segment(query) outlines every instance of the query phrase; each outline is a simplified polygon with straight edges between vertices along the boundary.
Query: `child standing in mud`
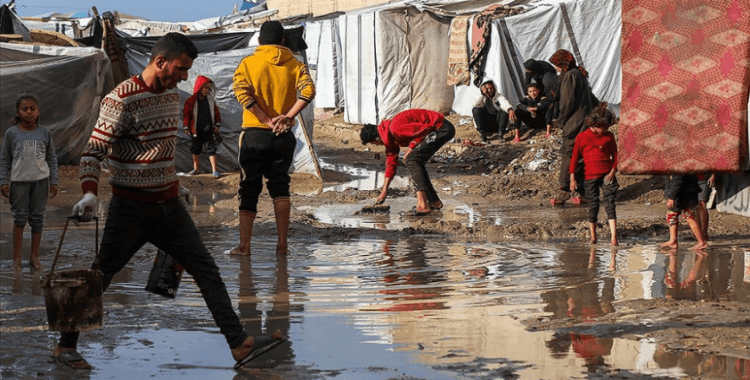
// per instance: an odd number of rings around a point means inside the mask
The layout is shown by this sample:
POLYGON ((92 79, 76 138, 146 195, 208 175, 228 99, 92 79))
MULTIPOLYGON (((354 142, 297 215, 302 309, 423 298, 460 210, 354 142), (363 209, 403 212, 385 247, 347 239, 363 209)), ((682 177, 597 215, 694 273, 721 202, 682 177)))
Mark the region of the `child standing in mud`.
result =
POLYGON ((616 116, 606 108, 606 102, 597 107, 586 117, 585 122, 589 128, 576 137, 569 169, 570 181, 570 190, 574 192, 578 185, 575 175, 579 158, 583 158, 584 168, 584 187, 589 203, 588 216, 592 244, 597 242, 597 236, 596 232, 600 202, 599 197, 600 189, 611 232, 611 246, 617 246, 615 199, 619 185, 615 175, 617 163, 617 148, 614 135, 609 131, 609 127, 618 122, 616 116))
POLYGON ((35 270, 43 267, 38 259, 47 200, 56 196, 58 189, 58 181, 57 160, 53 141, 50 130, 38 124, 40 113, 38 101, 34 96, 20 96, 16 103, 16 114, 12 121, 15 125, 6 131, 0 155, 0 190, 3 196, 8 197, 14 220, 14 225, 12 238, 14 269, 21 270, 21 252, 24 228, 27 222, 31 227, 31 249, 29 263, 35 270))
POLYGON ((703 235, 699 219, 697 217, 698 213, 699 201, 698 196, 701 191, 696 175, 667 175, 666 180, 665 193, 666 203, 668 210, 666 216, 667 223, 669 227, 669 240, 659 245, 663 248, 674 249, 678 248, 677 236, 679 224, 679 217, 681 214, 688 224, 698 243, 692 247, 695 250, 703 249, 709 247, 703 235))

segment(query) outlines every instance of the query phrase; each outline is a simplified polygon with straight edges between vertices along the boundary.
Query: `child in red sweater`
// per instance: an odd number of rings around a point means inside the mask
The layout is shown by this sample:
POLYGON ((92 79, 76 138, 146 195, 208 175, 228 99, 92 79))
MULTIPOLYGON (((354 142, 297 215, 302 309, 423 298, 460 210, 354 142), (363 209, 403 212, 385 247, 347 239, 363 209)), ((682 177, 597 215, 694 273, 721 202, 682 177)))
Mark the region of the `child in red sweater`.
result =
POLYGON ((584 187, 589 203, 588 218, 590 225, 591 243, 597 243, 596 229, 599 210, 599 193, 601 188, 603 201, 611 232, 611 246, 617 246, 615 198, 619 187, 615 174, 617 163, 617 148, 614 135, 608 130, 610 126, 618 122, 618 118, 606 108, 606 102, 601 105, 595 108, 585 119, 588 129, 579 134, 576 138, 569 171, 571 191, 575 191, 577 185, 574 175, 579 158, 583 157, 584 167, 584 187))

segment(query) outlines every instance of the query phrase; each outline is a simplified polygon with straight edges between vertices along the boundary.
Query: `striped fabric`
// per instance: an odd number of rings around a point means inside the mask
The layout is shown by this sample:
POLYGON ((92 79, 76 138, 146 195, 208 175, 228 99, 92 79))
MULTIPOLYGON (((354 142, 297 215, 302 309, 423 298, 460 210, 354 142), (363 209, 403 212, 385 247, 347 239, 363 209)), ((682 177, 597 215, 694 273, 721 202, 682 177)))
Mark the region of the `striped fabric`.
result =
POLYGON ((115 193, 115 187, 135 192, 150 193, 157 196, 148 198, 160 200, 158 193, 167 191, 171 194, 178 183, 174 162, 177 130, 181 123, 180 114, 180 98, 177 88, 160 93, 153 93, 138 77, 132 77, 119 85, 102 100, 97 124, 82 154, 80 165, 80 176, 84 193, 88 191, 97 192, 102 160, 106 159, 110 173, 110 182, 115 193))

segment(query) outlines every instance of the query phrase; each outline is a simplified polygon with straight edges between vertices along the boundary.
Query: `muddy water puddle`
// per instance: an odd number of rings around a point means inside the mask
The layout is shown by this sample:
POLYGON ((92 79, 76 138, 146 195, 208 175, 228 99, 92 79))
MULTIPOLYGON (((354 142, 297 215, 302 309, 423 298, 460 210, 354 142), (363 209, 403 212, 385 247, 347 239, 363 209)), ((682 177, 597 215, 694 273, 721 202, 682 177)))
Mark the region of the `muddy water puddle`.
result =
MULTIPOLYGON (((253 238, 253 258, 227 256, 221 253, 234 246, 238 238, 236 228, 200 228, 206 244, 215 257, 239 315, 248 333, 257 334, 280 329, 290 340, 254 363, 254 368, 236 373, 227 347, 190 276, 185 277, 174 301, 143 291, 156 249, 147 245, 115 279, 105 295, 105 328, 83 333, 79 349, 95 368, 89 375, 81 375, 46 361, 58 334, 47 331, 43 294, 38 284, 39 271, 12 272, 8 238, 3 236, 0 272, 1 377, 5 378, 71 379, 76 378, 109 379, 157 378, 162 379, 485 379, 515 378, 534 379, 604 378, 607 373, 673 377, 701 375, 734 380, 737 358, 670 351, 652 339, 630 340, 556 331, 528 331, 522 321, 532 318, 592 318, 613 312, 615 302, 633 299, 670 298, 750 301, 750 284, 743 282, 744 255, 717 247, 704 258, 682 249, 674 256, 640 245, 615 250, 578 244, 514 243, 477 243, 419 236, 395 241, 363 239, 334 242, 292 240, 289 258, 272 255, 276 240, 270 237, 253 238)), ((70 228, 66 235, 66 248, 60 265, 86 265, 93 254, 91 228, 70 228)), ((50 228, 42 252, 50 251, 61 231, 50 228)), ((49 268, 52 255, 43 255, 43 263, 49 268)))

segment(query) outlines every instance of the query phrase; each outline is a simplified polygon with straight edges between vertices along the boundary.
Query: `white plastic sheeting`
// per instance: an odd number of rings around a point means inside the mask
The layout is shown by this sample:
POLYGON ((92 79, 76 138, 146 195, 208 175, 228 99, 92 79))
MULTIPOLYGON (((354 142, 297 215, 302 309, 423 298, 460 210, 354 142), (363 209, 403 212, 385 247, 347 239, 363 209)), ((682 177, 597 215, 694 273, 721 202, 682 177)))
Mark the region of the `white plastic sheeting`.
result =
MULTIPOLYGON (((547 60, 557 49, 565 49, 575 53, 574 40, 582 57, 581 63, 589 73, 589 79, 594 93, 600 99, 616 106, 621 102, 621 65, 620 61, 621 15, 621 2, 617 0, 591 0, 587 1, 575 0, 549 0, 531 4, 533 8, 522 14, 493 21, 484 80, 492 79, 496 84, 499 91, 515 104, 522 95, 519 81, 523 72, 523 62, 528 59, 547 60), (568 30, 563 13, 567 13, 572 34, 568 30)), ((457 114, 470 115, 474 100, 480 93, 478 87, 460 85, 455 88, 456 93, 453 109, 457 114)), ((469 44, 471 36, 469 32, 469 44)))
POLYGON ((41 112, 39 124, 50 129, 55 143, 58 160, 62 165, 77 162, 95 125, 101 99, 114 87, 109 60, 104 50, 86 47, 52 47, 37 45, 24 45, 0 43, 0 140, 11 124, 9 120, 15 115, 15 102, 18 97, 25 94, 37 96, 41 112))
POLYGON ((342 60, 342 54, 338 28, 338 22, 334 19, 309 22, 305 24, 305 40, 308 46, 306 53, 309 65, 316 87, 315 108, 343 108, 344 104, 341 72, 342 60))
MULTIPOLYGON (((256 47, 245 48, 200 54, 194 61, 187 81, 178 84, 182 104, 192 94, 196 76, 202 75, 212 79, 216 85, 215 99, 222 119, 220 131, 223 141, 217 152, 217 164, 220 171, 225 172, 240 169, 237 161, 238 153, 238 141, 241 128, 243 107, 237 102, 232 89, 232 81, 234 73, 240 62, 243 58, 253 53, 256 47)), ((297 138, 297 145, 291 172, 319 175, 317 168, 318 162, 314 152, 311 148, 312 142, 307 140, 299 125, 295 125, 293 132, 297 138)), ((178 144, 175 156, 175 164, 178 171, 186 172, 192 169, 192 156, 189 150, 190 146, 190 140, 180 128, 178 135, 178 144)), ((129 71, 133 75, 142 71, 148 63, 149 56, 134 50, 127 50, 126 55, 129 71)), ((313 132, 313 106, 309 105, 303 112, 302 116, 308 129, 308 135, 312 140, 313 132)), ((201 159, 201 172, 210 172, 210 167, 205 153, 201 159)))
POLYGON ((343 79, 345 102, 344 120, 349 123, 358 124, 363 124, 367 123, 374 124, 378 123, 376 98, 377 88, 376 78, 377 80, 375 45, 375 12, 341 15, 338 20, 343 50, 343 79))

